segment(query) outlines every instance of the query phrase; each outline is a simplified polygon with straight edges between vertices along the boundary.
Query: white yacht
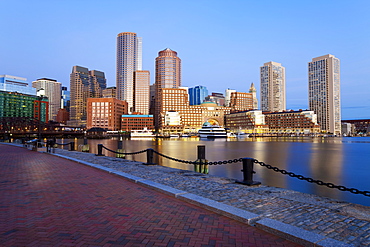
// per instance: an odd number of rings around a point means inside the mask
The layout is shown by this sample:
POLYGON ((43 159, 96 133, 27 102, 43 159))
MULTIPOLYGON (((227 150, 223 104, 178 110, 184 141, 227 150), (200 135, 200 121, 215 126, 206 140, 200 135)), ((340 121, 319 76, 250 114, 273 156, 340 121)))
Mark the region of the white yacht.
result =
POLYGON ((142 129, 144 130, 131 130, 131 132, 130 136, 135 138, 136 137, 155 137, 155 135, 152 130, 150 130, 146 128, 142 129))
POLYGON ((226 129, 220 126, 216 125, 212 125, 211 123, 207 122, 205 122, 202 127, 202 128, 198 130, 199 137, 202 138, 218 138, 220 137, 225 138, 227 137, 227 133, 226 129))

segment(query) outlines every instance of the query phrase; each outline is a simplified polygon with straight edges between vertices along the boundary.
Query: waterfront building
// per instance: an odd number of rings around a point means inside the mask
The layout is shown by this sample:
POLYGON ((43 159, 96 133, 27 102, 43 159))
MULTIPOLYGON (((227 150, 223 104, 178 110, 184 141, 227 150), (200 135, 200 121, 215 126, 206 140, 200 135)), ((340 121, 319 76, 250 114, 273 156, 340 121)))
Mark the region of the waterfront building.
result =
POLYGON ((189 88, 189 101, 190 105, 200 105, 205 99, 208 95, 208 91, 206 87, 204 86, 199 85, 192 88, 189 88))
POLYGON ((154 129, 153 119, 153 115, 149 115, 133 114, 127 115, 127 114, 121 116, 121 129, 122 131, 141 130, 145 129, 152 130, 154 129))
POLYGON ((249 93, 237 92, 231 92, 230 96, 230 100, 229 107, 230 107, 232 112, 244 111, 249 110, 253 110, 253 94, 249 93))
POLYGON ((32 95, 36 95, 36 89, 31 87, 30 88, 26 78, 18 77, 19 76, 4 75, 0 75, 0 89, 1 91, 12 92, 16 92, 24 94, 32 95))
POLYGON ((56 121, 57 122, 58 122, 62 124, 66 124, 69 119, 70 119, 69 116, 69 112, 65 109, 67 108, 63 108, 59 109, 59 110, 57 114, 56 121))
POLYGON ((48 98, 44 97, 43 96, 39 97, 35 95, 30 95, 21 93, 0 91, 0 118, 6 118, 10 119, 13 118, 17 118, 26 120, 27 119, 31 119, 38 120, 42 122, 49 122, 48 115, 48 111, 49 107, 48 98))
POLYGON ((317 121, 317 116, 314 111, 302 110, 295 111, 291 110, 292 111, 276 112, 263 112, 265 116, 265 123, 268 125, 270 133, 283 134, 305 134, 320 133, 320 127, 317 121))
POLYGON ((104 73, 99 71, 94 70, 90 71, 87 68, 79 66, 73 66, 72 72, 70 75, 70 85, 71 91, 70 95, 71 99, 70 104, 70 120, 67 125, 76 126, 86 126, 87 116, 87 98, 100 98, 102 95, 102 90, 106 88, 106 81, 104 73))
POLYGON ((212 94, 207 96, 205 99, 205 101, 209 102, 213 102, 217 104, 219 106, 225 106, 225 98, 223 94, 222 93, 212 92, 212 94))
POLYGON ((32 87, 37 89, 35 90, 39 90, 43 89, 43 95, 47 97, 49 101, 49 117, 48 115, 49 120, 57 121, 56 120, 56 119, 59 109, 61 109, 61 96, 62 98, 61 91, 62 93, 61 87, 61 83, 56 80, 52 79, 44 78, 40 78, 42 79, 36 79, 38 80, 32 82, 32 87))
POLYGON ((61 107, 62 109, 66 109, 67 112, 71 111, 70 110, 70 91, 67 90, 67 87, 63 86, 61 88, 61 107))
POLYGON ((139 113, 145 115, 149 114, 150 98, 150 72, 146 70, 138 70, 134 72, 134 83, 133 112, 139 113))
POLYGON ((261 134, 268 133, 269 128, 268 127, 265 122, 265 114, 264 116, 261 110, 251 110, 249 111, 244 111, 231 113, 226 115, 225 118, 226 125, 225 126, 234 132, 240 132, 252 134, 261 134))
POLYGON ((225 92, 225 105, 226 107, 230 107, 231 93, 236 92, 236 90, 232 89, 226 89, 225 92))
MULTIPOLYGON (((341 120, 342 124, 345 123, 349 123, 353 125, 354 127, 354 131, 353 129, 352 134, 358 134, 363 135, 361 134, 366 134, 370 133, 370 119, 358 119, 354 120, 341 120)), ((341 132, 345 133, 344 131, 341 132)))
POLYGON ((260 85, 261 111, 268 111, 272 112, 279 111, 286 111, 286 94, 285 89, 286 85, 285 80, 285 68, 279 63, 270 61, 272 62, 264 63, 264 66, 260 67, 260 85))
POLYGON ((158 129, 160 133, 181 132, 193 132, 202 127, 203 122, 212 122, 223 127, 224 123, 224 115, 230 113, 231 108, 220 106, 213 102, 204 102, 199 105, 189 105, 189 100, 187 90, 182 88, 163 88, 159 90, 159 96, 162 100, 158 103, 159 116, 158 121, 158 129), (169 119, 179 119, 178 116, 180 117, 180 122, 176 121, 170 121, 169 123, 169 119), (174 122, 179 123, 175 126, 174 122))
POLYGON ((250 90, 249 88, 249 93, 253 94, 252 95, 253 103, 253 110, 257 110, 258 108, 257 90, 256 89, 253 82, 252 84, 251 82, 250 90))
POLYGON ((142 70, 142 37, 137 37, 137 33, 127 32, 123 32, 118 34, 117 39, 117 45, 116 68, 116 81, 117 99, 121 100, 125 100, 128 104, 129 112, 134 112, 134 84, 135 86, 134 73, 135 71, 142 70))
POLYGON ((107 130, 116 131, 121 129, 121 117, 123 114, 127 114, 127 109, 128 107, 127 102, 123 101, 113 98, 87 98, 87 130, 95 127, 100 128, 107 130))
POLYGON ((314 58, 308 64, 308 73, 309 95, 308 94, 309 102, 309 108, 317 114, 318 122, 322 130, 326 132, 341 135, 341 113, 340 90, 340 60, 331 54, 326 55, 314 58))
POLYGON ((164 113, 161 108, 163 104, 164 99, 162 98, 162 94, 160 90, 164 88, 171 88, 175 89, 181 87, 181 59, 177 56, 177 52, 167 48, 159 52, 157 57, 155 61, 155 67, 156 71, 155 78, 155 109, 154 113, 155 123, 156 130, 161 124, 163 116, 160 115, 164 113))
POLYGON ((105 98, 116 98, 116 87, 107 87, 106 89, 102 90, 102 97, 105 98))

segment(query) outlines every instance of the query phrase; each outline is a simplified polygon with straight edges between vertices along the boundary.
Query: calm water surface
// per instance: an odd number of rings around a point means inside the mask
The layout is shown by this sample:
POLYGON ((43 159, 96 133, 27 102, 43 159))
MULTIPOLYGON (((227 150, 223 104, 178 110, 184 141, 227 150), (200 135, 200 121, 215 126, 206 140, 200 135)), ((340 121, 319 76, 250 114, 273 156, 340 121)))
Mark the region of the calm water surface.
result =
MULTIPOLYGON (((363 191, 370 191, 370 137, 303 138, 299 137, 277 138, 266 137, 264 138, 222 139, 207 139, 189 138, 167 139, 146 139, 122 140, 123 147, 126 152, 134 152, 149 148, 152 148, 166 155, 180 159, 193 161, 197 160, 197 145, 206 145, 206 158, 210 161, 220 161, 238 158, 250 157, 285 170, 308 177, 363 191)), ((265 185, 290 189, 306 193, 319 195, 354 203, 370 206, 370 197, 344 192, 310 183, 278 173, 256 164, 254 169, 256 173, 253 179, 265 185)), ((243 179, 241 162, 232 164, 209 166, 209 173, 216 176, 239 179, 243 179)), ((89 139, 90 152, 97 153, 97 144, 101 144, 113 150, 117 149, 118 139, 89 139)), ((155 155, 157 164, 182 169, 193 170, 193 165, 175 162, 155 155)), ((127 159, 133 159, 139 161, 146 161, 145 153, 133 156, 127 156, 127 159)), ((83 140, 75 139, 76 144, 82 144, 83 140)), ((104 150, 105 155, 113 156, 115 155, 104 150)), ((57 142, 68 142, 69 140, 64 139, 57 142)))

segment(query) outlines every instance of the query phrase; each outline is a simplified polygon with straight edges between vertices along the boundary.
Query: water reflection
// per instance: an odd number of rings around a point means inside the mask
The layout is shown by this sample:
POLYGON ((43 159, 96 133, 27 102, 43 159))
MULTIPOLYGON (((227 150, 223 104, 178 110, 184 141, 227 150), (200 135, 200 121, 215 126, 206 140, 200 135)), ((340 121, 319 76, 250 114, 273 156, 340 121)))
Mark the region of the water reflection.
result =
MULTIPOLYGON (((206 158, 210 161, 221 161, 238 158, 250 157, 285 170, 308 177, 364 191, 370 189, 368 178, 370 174, 370 138, 365 137, 357 138, 333 138, 287 137, 283 138, 271 137, 264 138, 222 139, 213 140, 194 138, 156 139, 122 140, 122 145, 125 152, 136 152, 148 148, 152 148, 163 154, 178 159, 194 161, 197 159, 197 145, 206 145, 206 158)), ((253 180, 259 181, 266 185, 291 189, 370 206, 370 198, 360 195, 355 195, 348 192, 342 192, 338 190, 316 185, 269 170, 256 164, 254 169, 256 173, 253 180)), ((243 180, 242 163, 232 163, 234 164, 216 165, 209 167, 209 173, 213 175, 243 180)), ((90 152, 97 153, 97 144, 102 144, 109 149, 116 150, 118 146, 118 139, 89 139, 90 152)), ((162 165, 180 169, 193 170, 193 165, 176 162, 155 154, 155 162, 162 165)), ((125 158, 129 159, 146 162, 146 153, 137 155, 130 155, 125 158)), ((75 139, 76 147, 84 143, 82 139, 75 139)), ((110 156, 116 155, 103 149, 104 154, 110 156)), ((58 140, 58 143, 67 143, 72 140, 58 140)))

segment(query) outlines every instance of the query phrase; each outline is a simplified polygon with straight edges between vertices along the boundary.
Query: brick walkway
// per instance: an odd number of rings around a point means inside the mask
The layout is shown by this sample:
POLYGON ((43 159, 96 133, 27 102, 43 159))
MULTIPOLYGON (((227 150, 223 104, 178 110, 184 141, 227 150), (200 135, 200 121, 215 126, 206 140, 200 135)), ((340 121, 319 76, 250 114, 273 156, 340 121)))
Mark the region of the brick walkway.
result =
POLYGON ((293 243, 247 225, 238 222, 141 186, 118 177, 68 160, 8 145, 0 145, 0 246, 115 246, 119 245, 136 246, 300 246, 293 243))

